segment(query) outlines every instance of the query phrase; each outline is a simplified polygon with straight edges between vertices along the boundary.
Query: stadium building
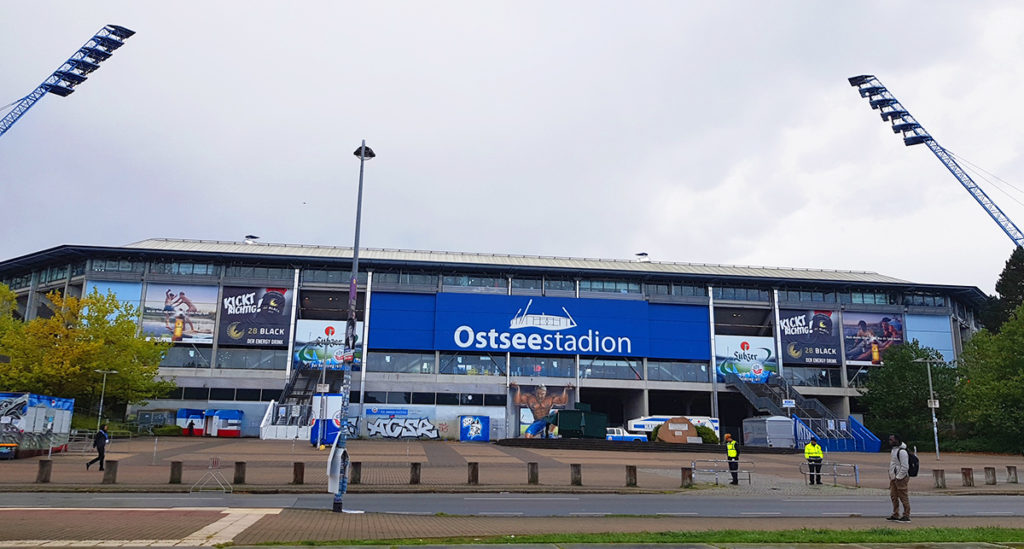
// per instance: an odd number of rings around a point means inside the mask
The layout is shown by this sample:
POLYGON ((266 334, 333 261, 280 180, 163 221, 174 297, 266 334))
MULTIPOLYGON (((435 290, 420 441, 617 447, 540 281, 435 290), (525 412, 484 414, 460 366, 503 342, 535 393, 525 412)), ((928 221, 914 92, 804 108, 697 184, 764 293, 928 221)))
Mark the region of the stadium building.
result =
POLYGON ((311 418, 337 416, 338 403, 328 396, 322 408, 316 391, 340 389, 339 359, 354 353, 350 415, 360 436, 458 438, 468 420, 491 439, 518 436, 534 419, 539 399, 556 408, 583 404, 608 416, 609 425, 623 425, 631 418, 655 415, 711 416, 735 434, 746 417, 789 414, 805 417, 813 432, 844 437, 858 417, 858 391, 889 347, 916 339, 954 361, 968 336, 979 328, 976 313, 986 296, 976 287, 919 284, 869 272, 380 249, 361 249, 355 350, 343 348, 352 248, 155 239, 119 247, 64 245, 0 262, 0 280, 17 293, 19 310, 27 319, 50 314, 45 295, 53 289, 75 297, 92 291, 111 292, 140 309, 139 328, 143 335, 175 341, 160 365, 160 374, 178 382, 174 394, 132 411, 238 410, 242 436, 306 437, 311 418))

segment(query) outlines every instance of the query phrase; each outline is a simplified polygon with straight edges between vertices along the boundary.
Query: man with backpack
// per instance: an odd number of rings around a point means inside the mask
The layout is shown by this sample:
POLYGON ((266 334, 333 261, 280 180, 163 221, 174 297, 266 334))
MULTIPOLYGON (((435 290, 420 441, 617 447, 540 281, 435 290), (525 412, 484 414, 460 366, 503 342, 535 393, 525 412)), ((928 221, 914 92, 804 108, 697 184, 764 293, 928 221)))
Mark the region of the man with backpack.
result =
POLYGON ((898 435, 892 434, 888 437, 891 448, 891 453, 888 471, 890 482, 890 496, 893 507, 892 514, 886 519, 891 521, 910 522, 910 510, 908 486, 910 476, 916 476, 918 462, 916 456, 911 456, 906 445, 898 435), (900 516, 900 503, 903 508, 903 512, 900 516), (914 464, 913 469, 910 464, 913 460, 914 464))

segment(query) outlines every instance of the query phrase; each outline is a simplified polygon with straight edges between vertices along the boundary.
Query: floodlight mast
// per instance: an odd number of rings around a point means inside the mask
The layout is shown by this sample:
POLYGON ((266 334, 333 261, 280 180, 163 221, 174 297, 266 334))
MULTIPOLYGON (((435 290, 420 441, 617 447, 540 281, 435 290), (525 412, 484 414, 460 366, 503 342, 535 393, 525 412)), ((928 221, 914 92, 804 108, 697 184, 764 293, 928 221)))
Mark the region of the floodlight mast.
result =
POLYGON ((953 158, 949 152, 937 143, 933 137, 922 127, 874 75, 861 75, 848 78, 850 85, 857 88, 862 98, 867 98, 872 109, 879 110, 882 120, 891 122, 893 133, 902 133, 905 145, 910 146, 924 143, 983 208, 1017 246, 1024 246, 1024 234, 995 203, 973 180, 953 158))
POLYGON ((108 59, 114 51, 123 45, 125 40, 136 34, 132 30, 116 25, 107 25, 102 28, 33 91, 13 104, 13 108, 0 121, 0 136, 2 136, 43 97, 49 92, 64 98, 74 92, 74 88, 86 80, 88 74, 98 69, 100 63, 108 59))

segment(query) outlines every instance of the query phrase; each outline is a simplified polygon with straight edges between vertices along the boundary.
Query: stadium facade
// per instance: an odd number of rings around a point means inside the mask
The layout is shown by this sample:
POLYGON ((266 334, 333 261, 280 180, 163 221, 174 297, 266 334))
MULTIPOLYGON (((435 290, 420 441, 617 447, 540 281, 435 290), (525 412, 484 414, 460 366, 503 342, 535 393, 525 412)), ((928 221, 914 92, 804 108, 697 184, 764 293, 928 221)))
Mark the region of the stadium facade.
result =
POLYGON ((159 369, 180 387, 168 398, 149 402, 142 410, 234 409, 243 411, 242 435, 256 435, 270 423, 295 424, 296 411, 279 405, 302 372, 338 387, 326 374, 348 353, 355 354, 350 413, 361 436, 420 436, 458 439, 463 418, 485 419, 490 438, 518 435, 533 418, 520 392, 535 395, 541 385, 555 405, 583 403, 608 416, 610 426, 648 415, 717 416, 723 427, 737 433, 745 417, 792 412, 771 399, 772 391, 796 399, 798 408, 825 421, 857 417, 859 390, 888 348, 913 339, 939 350, 947 360, 955 360, 968 336, 979 328, 976 312, 986 296, 976 287, 920 284, 868 272, 378 249, 361 249, 357 310, 359 343, 353 351, 340 348, 346 321, 352 248, 155 239, 120 247, 60 246, 0 262, 0 280, 16 292, 25 319, 49 314, 44 294, 54 290, 70 295, 109 291, 140 309, 139 328, 143 335, 175 341, 159 369))

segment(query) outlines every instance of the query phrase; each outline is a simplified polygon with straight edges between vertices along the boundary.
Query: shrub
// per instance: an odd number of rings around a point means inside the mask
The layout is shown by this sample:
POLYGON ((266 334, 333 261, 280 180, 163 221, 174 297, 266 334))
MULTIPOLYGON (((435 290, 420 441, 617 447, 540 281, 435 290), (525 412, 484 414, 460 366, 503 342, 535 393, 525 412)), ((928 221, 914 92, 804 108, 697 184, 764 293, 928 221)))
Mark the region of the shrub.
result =
POLYGON ((159 426, 152 427, 153 434, 157 436, 170 436, 181 435, 182 431, 181 427, 174 425, 163 425, 159 426))
POLYGON ((710 444, 718 444, 719 440, 717 436, 712 428, 705 426, 695 426, 698 434, 702 438, 703 443, 710 444))

